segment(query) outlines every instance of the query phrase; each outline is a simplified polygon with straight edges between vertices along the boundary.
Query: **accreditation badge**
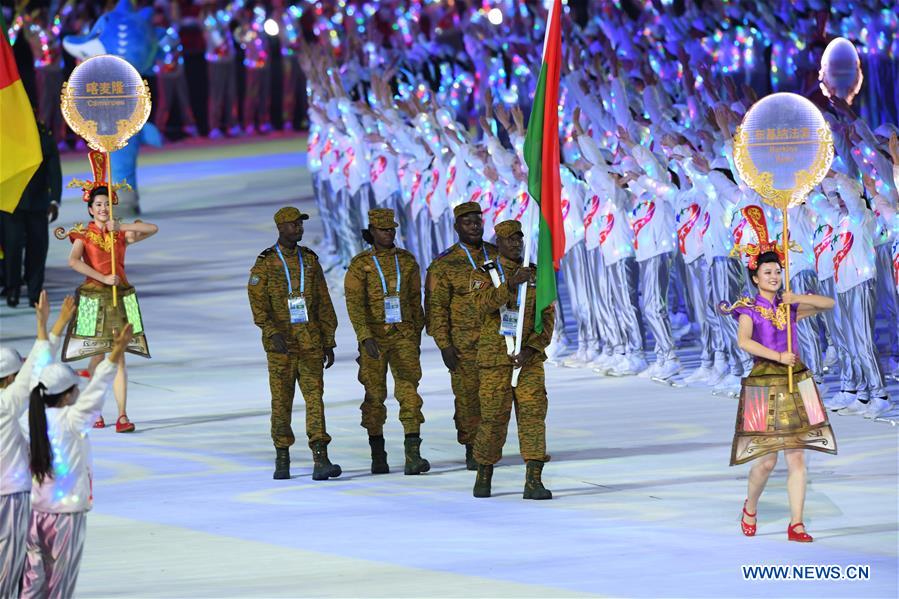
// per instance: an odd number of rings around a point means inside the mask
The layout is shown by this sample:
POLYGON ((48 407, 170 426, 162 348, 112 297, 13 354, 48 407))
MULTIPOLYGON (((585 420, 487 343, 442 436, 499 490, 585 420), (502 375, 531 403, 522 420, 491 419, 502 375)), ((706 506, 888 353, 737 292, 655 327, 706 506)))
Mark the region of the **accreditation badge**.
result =
POLYGON ((305 297, 301 296, 300 297, 288 298, 288 305, 290 316, 290 320, 291 324, 308 323, 308 314, 305 297))
POLYGON ((500 307, 500 323, 499 334, 505 337, 513 337, 517 334, 518 314, 518 310, 508 308, 505 306, 500 307))
POLYGON ((400 299, 398 296, 386 296, 384 299, 384 303, 385 323, 389 324, 393 324, 402 322, 400 299))

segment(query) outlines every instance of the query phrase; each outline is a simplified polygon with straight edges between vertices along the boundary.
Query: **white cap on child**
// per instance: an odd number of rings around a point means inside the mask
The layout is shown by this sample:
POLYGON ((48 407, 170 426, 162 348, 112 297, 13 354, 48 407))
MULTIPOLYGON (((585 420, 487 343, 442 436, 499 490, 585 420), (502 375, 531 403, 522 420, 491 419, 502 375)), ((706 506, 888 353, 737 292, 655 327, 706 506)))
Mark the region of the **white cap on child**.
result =
POLYGON ((78 384, 80 379, 73 369, 67 365, 60 363, 54 363, 45 367, 41 372, 38 379, 39 383, 43 384, 46 389, 46 394, 51 395, 56 395, 61 393, 78 384))
POLYGON ((4 378, 18 372, 21 368, 23 364, 23 360, 20 354, 14 349, 7 347, 0 347, 0 378, 4 378))

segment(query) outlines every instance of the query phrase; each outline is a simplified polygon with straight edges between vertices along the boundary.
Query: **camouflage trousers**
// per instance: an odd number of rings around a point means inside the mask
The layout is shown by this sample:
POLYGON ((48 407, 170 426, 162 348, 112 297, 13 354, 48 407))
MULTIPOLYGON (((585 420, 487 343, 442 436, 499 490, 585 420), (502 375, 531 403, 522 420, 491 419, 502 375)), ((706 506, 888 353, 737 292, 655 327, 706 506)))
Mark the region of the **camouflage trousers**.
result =
POLYGON ((451 372, 451 384, 455 399, 454 406, 455 410, 454 419, 457 432, 457 439, 460 444, 470 444, 474 443, 481 417, 479 394, 480 369, 477 364, 477 348, 473 352, 460 351, 459 363, 455 372, 451 372))
POLYGON ((295 438, 291 427, 293 403, 296 386, 298 382, 305 404, 306 411, 305 415, 306 431, 310 446, 317 441, 330 442, 331 438, 326 431, 323 397, 323 363, 321 350, 304 350, 296 354, 282 354, 274 352, 267 352, 272 413, 271 418, 271 435, 275 448, 287 448, 293 445, 295 438))
POLYGON ((376 338, 380 351, 379 358, 372 358, 360 344, 360 349, 358 380, 365 387, 365 397, 360 407, 362 415, 361 424, 368 432, 370 436, 382 435, 387 413, 385 403, 387 396, 387 371, 389 366, 394 382, 395 395, 400 407, 399 418, 406 434, 415 434, 420 432, 420 424, 425 421, 422 411, 423 402, 417 390, 421 378, 420 347, 416 337, 408 338, 394 334, 376 338))
POLYGON ((526 461, 547 461, 545 434, 545 420, 547 412, 547 399, 542 362, 534 362, 523 368, 516 389, 511 387, 512 366, 481 367, 480 372, 480 405, 481 419, 474 446, 474 457, 479 464, 492 465, 500 461, 506 438, 513 404, 515 408, 521 456, 526 461))

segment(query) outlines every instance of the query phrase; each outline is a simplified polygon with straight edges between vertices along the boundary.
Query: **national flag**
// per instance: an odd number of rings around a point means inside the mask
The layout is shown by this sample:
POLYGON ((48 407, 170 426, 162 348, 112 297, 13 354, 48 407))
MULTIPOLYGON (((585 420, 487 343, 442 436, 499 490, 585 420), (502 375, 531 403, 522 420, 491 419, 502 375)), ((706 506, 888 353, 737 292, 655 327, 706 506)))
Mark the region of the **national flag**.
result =
POLYGON ((540 207, 538 231, 535 332, 542 332, 543 324, 539 314, 557 299, 556 276, 565 247, 565 236, 561 205, 561 193, 558 103, 562 54, 561 49, 561 0, 553 0, 546 26, 542 63, 527 130, 524 148, 524 156, 529 169, 528 180, 528 191, 540 207))
POLYGON ((12 49, 6 34, 7 25, 0 14, 0 97, 0 210, 12 213, 19 203, 22 193, 42 161, 40 141, 32 107, 20 78, 12 49))

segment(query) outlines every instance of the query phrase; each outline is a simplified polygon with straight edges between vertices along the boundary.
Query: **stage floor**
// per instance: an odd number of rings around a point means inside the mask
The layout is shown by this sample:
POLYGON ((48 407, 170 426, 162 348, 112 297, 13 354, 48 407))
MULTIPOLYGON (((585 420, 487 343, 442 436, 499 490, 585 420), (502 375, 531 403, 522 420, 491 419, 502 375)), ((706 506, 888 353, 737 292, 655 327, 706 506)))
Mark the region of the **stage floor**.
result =
MULTIPOLYGON (((311 457, 302 440, 292 449, 293 479, 273 482, 267 373, 257 328, 252 323, 246 295, 247 274, 257 254, 276 239, 272 213, 289 202, 313 213, 304 243, 315 247, 321 228, 315 210, 300 137, 247 145, 199 146, 148 156, 139 173, 145 220, 161 225, 159 235, 128 250, 128 276, 140 293, 153 360, 130 359, 129 415, 138 427, 134 435, 116 435, 111 428, 91 432, 95 462, 94 502, 77 593, 83 597, 556 597, 579 596, 676 597, 897 597, 897 427, 856 417, 831 416, 840 449, 838 457, 810 452, 806 524, 817 540, 812 544, 787 543, 786 467, 780 463, 760 504, 758 537, 743 538, 738 522, 749 466, 727 467, 736 401, 712 396, 706 389, 678 389, 635 378, 602 379, 585 370, 548 367, 548 446, 553 457, 543 476, 555 499, 546 503, 521 500, 524 473, 513 428, 494 482, 495 497, 477 500, 470 496, 474 475, 464 469, 463 450, 455 441, 449 379, 431 338, 423 341, 424 456, 432 461, 432 472, 415 478, 402 475, 402 433, 392 399, 386 433, 391 474, 370 476, 366 432, 359 426, 362 390, 356 379, 356 346, 339 287, 332 291, 339 318, 337 362, 326 374, 325 391, 331 458, 345 469, 339 480, 312 482, 311 457), (870 580, 746 581, 741 565, 869 565, 870 580)), ((80 277, 65 265, 70 243, 52 240, 46 281, 54 306, 78 285, 80 277)), ((27 351, 34 332, 31 310, 2 308, 3 341, 27 351)), ((77 191, 66 191, 60 224, 88 220, 77 191)), ((86 160, 65 160, 66 175, 86 174, 86 160)), ((303 409, 298 393, 294 416, 296 437, 303 439, 303 409)), ((112 398, 103 409, 108 423, 115 418, 112 398)))

